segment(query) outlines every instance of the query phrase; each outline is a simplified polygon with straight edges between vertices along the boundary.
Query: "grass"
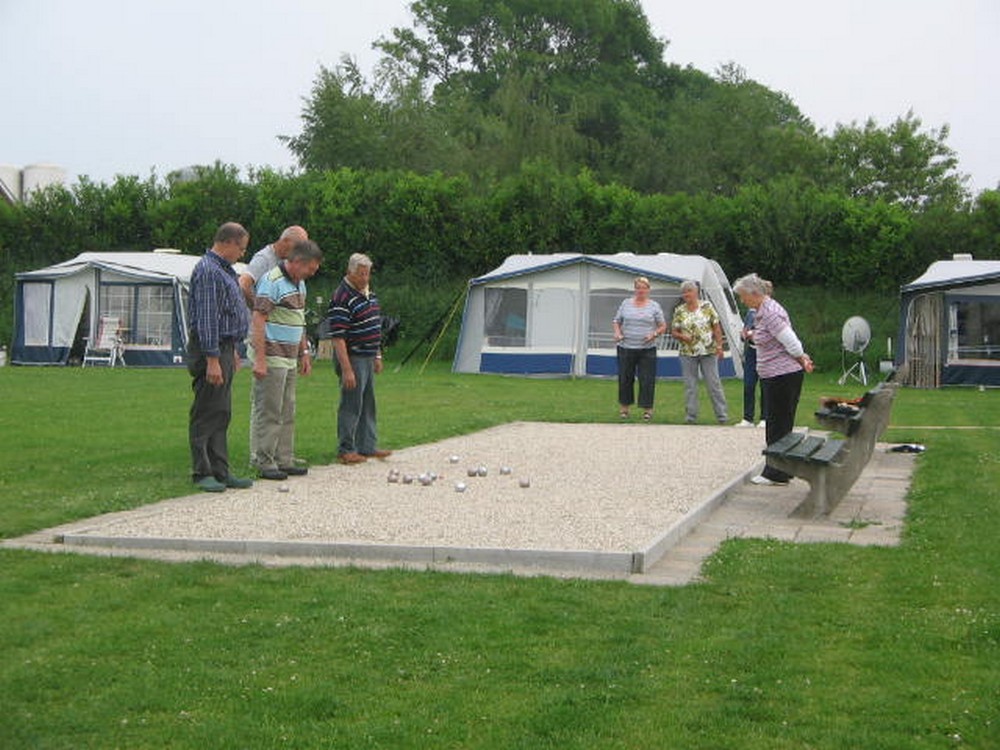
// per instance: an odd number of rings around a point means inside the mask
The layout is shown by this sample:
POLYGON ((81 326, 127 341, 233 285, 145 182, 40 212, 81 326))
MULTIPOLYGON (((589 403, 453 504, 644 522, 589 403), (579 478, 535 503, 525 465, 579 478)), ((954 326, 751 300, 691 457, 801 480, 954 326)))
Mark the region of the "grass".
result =
MULTIPOLYGON (((728 542, 706 565, 707 582, 678 589, 644 588, 623 583, 347 569, 277 569, 160 562, 0 550, 0 696, 0 746, 14 748, 330 748, 990 748, 1000 746, 1000 546, 999 394, 964 390, 901 391, 894 409, 891 440, 922 443, 903 543, 894 549, 746 540, 728 542), (979 430, 921 429, 924 425, 981 426, 979 430)), ((0 462, 0 536, 9 537, 65 521, 189 492, 186 433, 189 384, 183 372, 5 368, 0 373, 4 402, 0 427, 10 439, 0 462)), ((398 448, 517 419, 615 421, 613 382, 453 376, 440 367, 394 371, 391 363, 380 381, 380 425, 385 445, 398 448)), ((314 463, 333 458, 334 376, 325 367, 300 384, 299 450, 314 463)), ((238 378, 231 452, 246 458, 247 373, 238 378)), ((819 395, 860 392, 816 374, 808 379, 799 419, 806 424, 819 395)), ((679 383, 659 385, 657 419, 679 422, 682 399, 679 383)), ((738 404, 738 383, 726 383, 730 404, 738 404)))

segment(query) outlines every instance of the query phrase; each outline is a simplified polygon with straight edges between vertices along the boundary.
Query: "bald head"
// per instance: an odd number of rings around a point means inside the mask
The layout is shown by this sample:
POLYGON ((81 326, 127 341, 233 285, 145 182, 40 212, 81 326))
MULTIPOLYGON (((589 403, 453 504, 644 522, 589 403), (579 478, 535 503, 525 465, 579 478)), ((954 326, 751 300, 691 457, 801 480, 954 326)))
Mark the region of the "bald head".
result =
POLYGON ((283 260, 287 258, 291 252, 292 248, 298 243, 308 241, 308 234, 303 227, 296 225, 292 225, 283 230, 278 240, 272 243, 275 253, 278 258, 283 260))

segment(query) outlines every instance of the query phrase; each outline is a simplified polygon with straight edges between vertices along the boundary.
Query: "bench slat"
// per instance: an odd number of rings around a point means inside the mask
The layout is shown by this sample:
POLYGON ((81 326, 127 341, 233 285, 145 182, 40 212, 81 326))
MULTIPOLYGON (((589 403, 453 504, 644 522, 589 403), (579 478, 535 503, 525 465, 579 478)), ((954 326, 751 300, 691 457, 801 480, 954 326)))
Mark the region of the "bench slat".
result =
POLYGON ((815 412, 814 415, 822 426, 838 431, 849 437, 854 434, 860 426, 865 410, 863 408, 852 414, 840 412, 832 409, 822 409, 815 412))
POLYGON ((766 447, 763 452, 764 455, 782 455, 794 447, 807 436, 803 433, 799 433, 793 432, 786 435, 774 443, 766 447))
POLYGON ((808 460, 813 463, 826 464, 832 463, 839 455, 844 446, 845 441, 837 439, 827 439, 821 447, 809 456, 808 460))
POLYGON ((797 460, 804 460, 808 458, 817 450, 822 446, 825 441, 824 438, 813 436, 807 436, 793 448, 784 454, 786 458, 797 460))

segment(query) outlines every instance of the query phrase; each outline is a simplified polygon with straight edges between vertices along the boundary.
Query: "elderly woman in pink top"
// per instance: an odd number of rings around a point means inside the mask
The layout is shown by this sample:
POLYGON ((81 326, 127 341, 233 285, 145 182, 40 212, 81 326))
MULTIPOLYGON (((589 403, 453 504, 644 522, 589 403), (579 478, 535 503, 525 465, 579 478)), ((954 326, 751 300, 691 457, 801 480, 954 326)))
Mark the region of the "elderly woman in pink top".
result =
MULTIPOLYGON (((749 274, 738 279, 732 287, 745 306, 755 310, 754 331, 757 359, 757 369, 762 384, 764 400, 767 404, 766 440, 769 446, 792 431, 805 373, 813 371, 813 363, 791 325, 789 317, 784 308, 768 294, 767 283, 756 274, 749 274)), ((786 485, 792 477, 767 464, 761 475, 753 478, 753 483, 767 485, 786 485)))

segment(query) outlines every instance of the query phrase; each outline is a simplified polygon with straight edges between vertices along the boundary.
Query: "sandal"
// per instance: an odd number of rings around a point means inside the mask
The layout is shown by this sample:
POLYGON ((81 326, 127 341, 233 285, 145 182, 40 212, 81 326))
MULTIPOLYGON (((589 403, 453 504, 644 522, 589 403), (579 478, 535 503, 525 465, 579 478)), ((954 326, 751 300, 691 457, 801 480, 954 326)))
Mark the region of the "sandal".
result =
POLYGON ((629 414, 628 410, 621 410, 620 413, 620 417, 622 420, 626 420, 629 418, 629 414))
POLYGON ((642 418, 645 421, 650 421, 652 418, 652 412, 650 411, 645 411, 642 418))

